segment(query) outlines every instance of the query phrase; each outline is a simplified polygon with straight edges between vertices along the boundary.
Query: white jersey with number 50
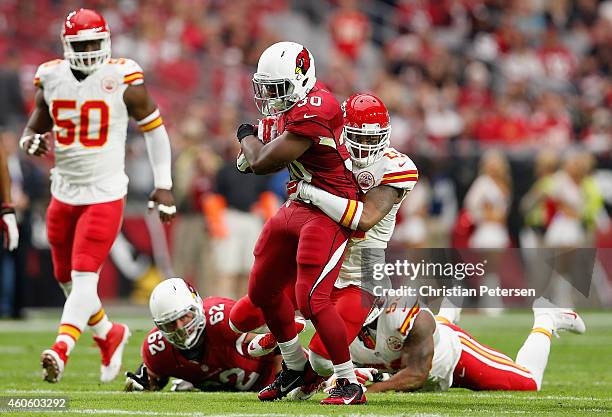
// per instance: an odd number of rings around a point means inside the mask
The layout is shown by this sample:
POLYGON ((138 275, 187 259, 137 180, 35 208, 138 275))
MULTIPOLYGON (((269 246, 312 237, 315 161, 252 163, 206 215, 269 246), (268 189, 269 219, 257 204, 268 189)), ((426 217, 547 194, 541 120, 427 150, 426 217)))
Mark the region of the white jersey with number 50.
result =
MULTIPOLYGON (((418 179, 418 171, 413 161, 407 156, 392 148, 388 148, 380 159, 370 165, 363 168, 353 166, 353 173, 361 189, 365 193, 380 185, 396 188, 403 191, 403 196, 400 202, 394 204, 388 214, 367 232, 356 232, 350 242, 335 286, 339 288, 355 285, 363 288, 362 277, 362 271, 364 267, 364 263, 377 262, 375 259, 365 260, 363 256, 363 249, 385 249, 394 231, 397 213, 406 194, 413 189, 418 179)), ((384 258, 379 261, 384 262, 384 258)))
POLYGON ((37 70, 34 81, 35 85, 43 89, 44 97, 54 124, 55 166, 52 171, 52 180, 51 191, 53 196, 63 202, 75 205, 93 204, 116 200, 123 197, 127 192, 128 179, 124 169, 125 146, 128 121, 128 111, 123 99, 123 95, 128 86, 143 83, 143 73, 139 65, 130 59, 111 59, 87 77, 80 81, 75 78, 67 61, 59 59, 42 64, 37 70))

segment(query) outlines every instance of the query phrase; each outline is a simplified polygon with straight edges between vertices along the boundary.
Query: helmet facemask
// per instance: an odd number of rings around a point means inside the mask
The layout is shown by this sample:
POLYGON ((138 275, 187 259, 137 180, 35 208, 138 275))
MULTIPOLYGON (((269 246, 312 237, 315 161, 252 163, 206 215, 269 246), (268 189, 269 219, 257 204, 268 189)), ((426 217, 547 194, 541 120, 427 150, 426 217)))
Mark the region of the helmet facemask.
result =
POLYGON ((179 349, 190 349, 196 345, 205 327, 205 317, 202 309, 196 305, 192 305, 182 310, 176 311, 154 320, 156 326, 168 341, 179 349), (182 325, 177 324, 181 321, 182 325))
POLYGON ((343 131, 344 137, 347 143, 347 147, 352 159, 353 163, 359 167, 364 167, 370 165, 378 160, 382 157, 385 150, 389 145, 390 141, 391 126, 382 128, 377 124, 363 124, 362 128, 348 126, 344 126, 343 131))
POLYGON ((259 77, 256 73, 252 80, 254 91, 254 100, 257 107, 261 114, 265 116, 270 116, 282 113, 292 108, 300 98, 294 92, 294 86, 292 82, 286 79, 272 80, 259 77))
POLYGON ((108 60, 111 56, 111 44, 109 32, 92 32, 90 33, 71 35, 63 35, 62 40, 64 51, 64 57, 69 63, 71 68, 89 75, 96 70, 108 60), (79 51, 80 43, 92 42, 93 41, 99 41, 99 49, 91 51, 79 51))

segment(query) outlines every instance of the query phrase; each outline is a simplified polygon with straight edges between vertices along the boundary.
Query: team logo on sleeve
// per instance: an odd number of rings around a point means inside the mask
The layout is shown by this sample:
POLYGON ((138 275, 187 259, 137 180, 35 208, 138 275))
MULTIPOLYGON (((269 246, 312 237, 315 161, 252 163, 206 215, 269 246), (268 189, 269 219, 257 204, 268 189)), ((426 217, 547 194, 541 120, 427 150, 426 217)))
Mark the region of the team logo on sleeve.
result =
POLYGON ((375 180, 373 174, 367 171, 363 171, 358 175, 357 180, 358 183, 362 190, 368 190, 374 186, 375 180))
POLYGON ((296 60, 296 64, 295 73, 305 75, 308 71, 310 67, 310 56, 308 50, 304 47, 301 52, 297 55, 296 60))

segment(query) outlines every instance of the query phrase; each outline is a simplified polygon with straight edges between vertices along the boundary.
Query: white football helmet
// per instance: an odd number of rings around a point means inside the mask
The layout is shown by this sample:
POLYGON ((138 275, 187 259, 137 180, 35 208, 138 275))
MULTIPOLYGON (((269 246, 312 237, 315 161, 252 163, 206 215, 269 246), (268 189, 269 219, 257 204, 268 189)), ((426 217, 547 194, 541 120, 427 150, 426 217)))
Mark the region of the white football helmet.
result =
POLYGON ((303 45, 293 42, 278 42, 267 48, 259 58, 257 70, 253 77, 254 95, 255 104, 260 112, 266 116, 283 113, 305 98, 308 93, 314 86, 316 82, 314 57, 303 45))
POLYGON ((197 291, 180 278, 169 278, 156 286, 150 297, 149 306, 155 325, 169 342, 180 349, 189 349, 196 345, 205 327, 206 321, 204 313, 202 300, 197 291), (191 320, 182 326, 177 326, 177 320, 191 313, 191 320))

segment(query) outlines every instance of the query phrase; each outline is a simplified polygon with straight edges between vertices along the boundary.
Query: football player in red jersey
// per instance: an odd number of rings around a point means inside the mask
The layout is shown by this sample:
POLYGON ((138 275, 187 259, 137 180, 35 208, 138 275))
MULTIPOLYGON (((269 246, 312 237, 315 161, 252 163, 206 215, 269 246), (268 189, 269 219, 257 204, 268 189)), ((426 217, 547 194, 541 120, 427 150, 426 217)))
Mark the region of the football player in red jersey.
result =
POLYGON ((179 378, 184 381, 178 386, 195 388, 203 390, 246 391, 258 390, 269 384, 280 369, 280 355, 271 354, 257 358, 249 356, 246 349, 252 335, 246 334, 238 335, 229 327, 229 313, 235 302, 227 298, 213 297, 201 299, 196 290, 179 278, 171 278, 160 283, 153 291, 150 298, 150 308, 156 327, 149 332, 142 345, 141 352, 143 363, 135 373, 128 372, 125 387, 127 391, 160 390, 166 385, 170 377, 179 378))
MULTIPOLYGON (((363 208, 351 227, 357 230, 350 243, 332 294, 332 300, 345 325, 349 343, 358 335, 374 301, 375 286, 380 286, 382 282, 374 280, 368 270, 375 264, 385 263, 385 249, 394 229, 397 213, 402 202, 418 181, 418 172, 412 160, 389 146, 391 126, 389 114, 383 102, 375 95, 359 93, 351 96, 342 105, 344 113, 344 136, 353 162, 353 173, 364 195, 359 203, 332 194, 304 181, 288 185, 289 197, 310 201, 338 223, 342 223, 346 208, 352 205, 363 204, 363 208)), ((334 372, 327 350, 317 332, 310 343, 309 361, 313 369, 322 377, 328 377, 334 372)), ((231 323, 239 330, 247 331, 262 324, 263 318, 254 314, 252 305, 247 297, 240 300, 232 311, 231 323)), ((276 342, 270 333, 255 338, 248 347, 252 355, 264 354, 275 348, 276 342)), ((316 382, 301 388, 301 392, 292 393, 293 398, 304 399, 313 394, 317 386, 316 382)))
MULTIPOLYGON (((254 304, 262 309, 268 326, 278 341, 286 367, 273 383, 258 393, 261 401, 279 399, 314 376, 299 342, 294 321, 294 305, 284 291, 287 286, 295 286, 296 304, 303 316, 311 320, 326 347, 343 388, 342 397, 347 405, 365 403, 365 395, 356 378, 349 353, 345 327, 330 298, 341 265, 348 240, 352 232, 348 227, 361 209, 360 205, 351 206, 345 222, 340 225, 309 203, 289 201, 265 224, 254 251, 255 262, 250 275, 248 296, 254 304)), ((341 138, 343 118, 339 104, 331 93, 316 79, 314 58, 304 46, 291 42, 278 42, 262 52, 253 80, 256 104, 264 116, 277 115, 278 137, 265 144, 258 139, 256 126, 248 124, 240 125, 237 134, 243 155, 254 174, 266 174, 288 167, 292 179, 307 181, 328 192, 352 200, 357 200, 359 191, 351 170, 350 156, 341 138)))
POLYGON ((55 343, 40 354, 44 380, 54 383, 60 380, 72 350, 87 326, 92 330, 101 354, 101 382, 112 381, 120 371, 123 350, 130 333, 126 325, 109 321, 97 293, 99 273, 120 228, 128 182, 124 167, 126 138, 129 118, 135 119, 143 133, 152 168, 155 188, 149 199, 149 208, 157 207, 162 221, 169 222, 176 212, 172 193, 171 152, 169 138, 156 105, 145 88, 142 68, 134 60, 111 57, 110 29, 101 15, 93 10, 81 9, 70 13, 64 21, 61 37, 65 59, 57 59, 40 65, 33 80, 36 88, 35 106, 20 140, 20 146, 28 155, 43 157, 51 151, 50 141, 54 142, 54 167, 51 172, 51 201, 47 210, 46 220, 55 276, 67 297, 55 343))

